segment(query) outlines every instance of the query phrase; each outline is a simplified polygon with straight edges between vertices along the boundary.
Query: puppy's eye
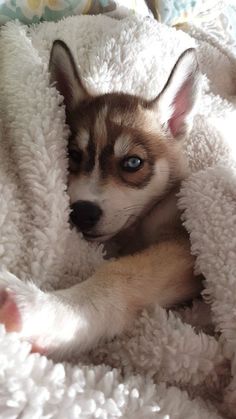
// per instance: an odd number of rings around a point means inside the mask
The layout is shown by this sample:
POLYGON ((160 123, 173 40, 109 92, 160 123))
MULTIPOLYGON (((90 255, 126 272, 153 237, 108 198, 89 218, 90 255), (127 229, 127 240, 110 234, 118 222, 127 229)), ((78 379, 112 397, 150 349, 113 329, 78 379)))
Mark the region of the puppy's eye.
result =
POLYGON ((77 173, 80 169, 80 168, 82 161, 82 153, 80 150, 70 149, 68 151, 69 162, 68 160, 69 166, 69 171, 72 173, 77 173))
POLYGON ((122 160, 120 164, 121 164, 121 168, 125 171, 130 172, 135 172, 139 170, 141 168, 143 164, 143 160, 137 156, 131 156, 122 160))
POLYGON ((82 152, 78 150, 73 149, 69 149, 68 151, 68 155, 69 157, 74 163, 79 164, 81 162, 82 158, 82 152))

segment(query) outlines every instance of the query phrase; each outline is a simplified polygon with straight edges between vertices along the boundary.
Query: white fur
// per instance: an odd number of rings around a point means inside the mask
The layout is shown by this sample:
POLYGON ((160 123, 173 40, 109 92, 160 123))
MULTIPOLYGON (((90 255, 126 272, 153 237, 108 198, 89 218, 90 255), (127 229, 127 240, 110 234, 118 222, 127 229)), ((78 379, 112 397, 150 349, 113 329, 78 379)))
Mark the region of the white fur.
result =
POLYGON ((114 153, 117 158, 121 158, 127 155, 130 149, 131 144, 131 140, 130 136, 120 135, 122 136, 118 137, 115 143, 114 148, 114 153))
POLYGON ((85 151, 88 145, 89 141, 89 133, 85 129, 81 129, 78 134, 76 139, 80 148, 84 151, 85 151))
POLYGON ((144 210, 150 208, 158 199, 165 190, 169 177, 169 165, 167 160, 163 158, 156 163, 154 173, 149 183, 141 189, 131 188, 125 185, 118 185, 110 183, 103 185, 103 179, 100 178, 98 166, 96 164, 92 173, 87 176, 79 177, 71 180, 69 184, 68 191, 72 204, 80 199, 91 201, 99 205, 103 212, 102 217, 93 229, 93 234, 100 235, 109 238, 124 228, 130 226, 140 215, 144 210))
POLYGON ((107 296, 103 296, 102 294, 88 295, 87 281, 79 286, 75 286, 67 290, 44 293, 31 282, 24 284, 15 276, 3 270, 0 274, 0 289, 6 288, 11 290, 14 294, 19 311, 21 316, 22 326, 19 336, 35 344, 42 350, 54 356, 54 360, 67 357, 77 353, 77 348, 80 347, 80 352, 94 344, 103 336, 105 329, 111 338, 123 329, 125 319, 124 313, 127 308, 120 305, 118 310, 114 310, 119 296, 111 294, 109 296, 109 310, 107 310, 107 296))

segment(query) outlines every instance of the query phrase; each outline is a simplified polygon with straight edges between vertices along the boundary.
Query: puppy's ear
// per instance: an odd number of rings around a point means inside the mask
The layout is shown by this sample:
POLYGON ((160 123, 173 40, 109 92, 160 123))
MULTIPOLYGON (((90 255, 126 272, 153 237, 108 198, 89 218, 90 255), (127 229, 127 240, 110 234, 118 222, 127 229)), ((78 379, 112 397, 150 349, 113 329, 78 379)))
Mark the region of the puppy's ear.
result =
POLYGON ((90 97, 83 85, 81 81, 77 70, 76 65, 70 50, 65 43, 59 40, 55 40, 53 44, 51 51, 49 64, 50 80, 51 83, 55 83, 58 90, 64 98, 66 109, 67 116, 83 101, 88 100, 90 97))
POLYGON ((164 88, 157 98, 150 102, 149 101, 149 106, 153 108, 157 111, 159 120, 163 128, 170 133, 174 138, 179 139, 185 135, 189 127, 189 125, 199 91, 199 85, 200 73, 196 54, 194 49, 188 49, 180 56, 175 65, 164 88))

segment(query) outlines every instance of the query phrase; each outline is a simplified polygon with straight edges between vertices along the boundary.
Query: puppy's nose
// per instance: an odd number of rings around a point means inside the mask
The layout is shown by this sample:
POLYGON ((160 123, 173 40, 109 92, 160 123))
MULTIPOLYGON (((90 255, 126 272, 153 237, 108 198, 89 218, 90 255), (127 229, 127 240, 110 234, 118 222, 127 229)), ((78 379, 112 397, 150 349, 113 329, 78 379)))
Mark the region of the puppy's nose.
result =
POLYGON ((89 201, 84 201, 80 200, 71 205, 72 212, 71 212, 70 216, 72 223, 78 227, 82 232, 85 231, 89 230, 95 226, 99 220, 102 214, 102 211, 99 206, 89 201))

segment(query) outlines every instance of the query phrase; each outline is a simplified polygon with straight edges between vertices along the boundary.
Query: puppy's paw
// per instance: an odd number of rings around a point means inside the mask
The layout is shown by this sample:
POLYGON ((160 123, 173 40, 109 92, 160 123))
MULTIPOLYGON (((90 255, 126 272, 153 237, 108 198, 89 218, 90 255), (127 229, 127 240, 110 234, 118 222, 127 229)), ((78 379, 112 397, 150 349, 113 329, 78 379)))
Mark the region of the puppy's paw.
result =
POLYGON ((44 292, 38 288, 31 282, 26 283, 20 280, 8 272, 0 273, 0 322, 4 324, 8 332, 13 331, 17 332, 20 338, 31 343, 33 351, 49 355, 56 360, 66 359, 68 354, 77 354, 89 349, 102 338, 107 337, 113 337, 121 328, 121 323, 123 324, 122 310, 114 310, 114 304, 103 295, 103 281, 101 284, 101 290, 97 293, 97 286, 96 277, 67 289, 50 292, 44 292), (110 322, 111 316, 114 321, 110 322))
POLYGON ((20 331, 21 327, 21 318, 19 310, 15 301, 14 294, 7 287, 6 289, 2 288, 1 290, 0 288, 0 323, 4 324, 5 326, 6 331, 11 332, 16 332, 20 331))
POLYGON ((42 321, 40 321, 40 308, 44 302, 45 298, 45 294, 34 285, 31 283, 25 283, 13 275, 8 272, 2 272, 0 275, 0 323, 4 324, 5 328, 7 332, 17 332, 22 339, 32 342, 32 350, 36 349, 40 352, 44 352, 44 347, 37 344, 37 335, 39 334, 40 322, 42 327, 42 321))
POLYGON ((47 354, 55 354, 69 350, 77 329, 81 330, 81 317, 71 305, 69 300, 64 298, 58 293, 47 293, 42 291, 30 282, 25 283, 13 275, 8 272, 2 272, 0 275, 0 323, 4 324, 7 332, 17 332, 19 336, 22 340, 29 341, 32 345, 32 351, 47 354))

